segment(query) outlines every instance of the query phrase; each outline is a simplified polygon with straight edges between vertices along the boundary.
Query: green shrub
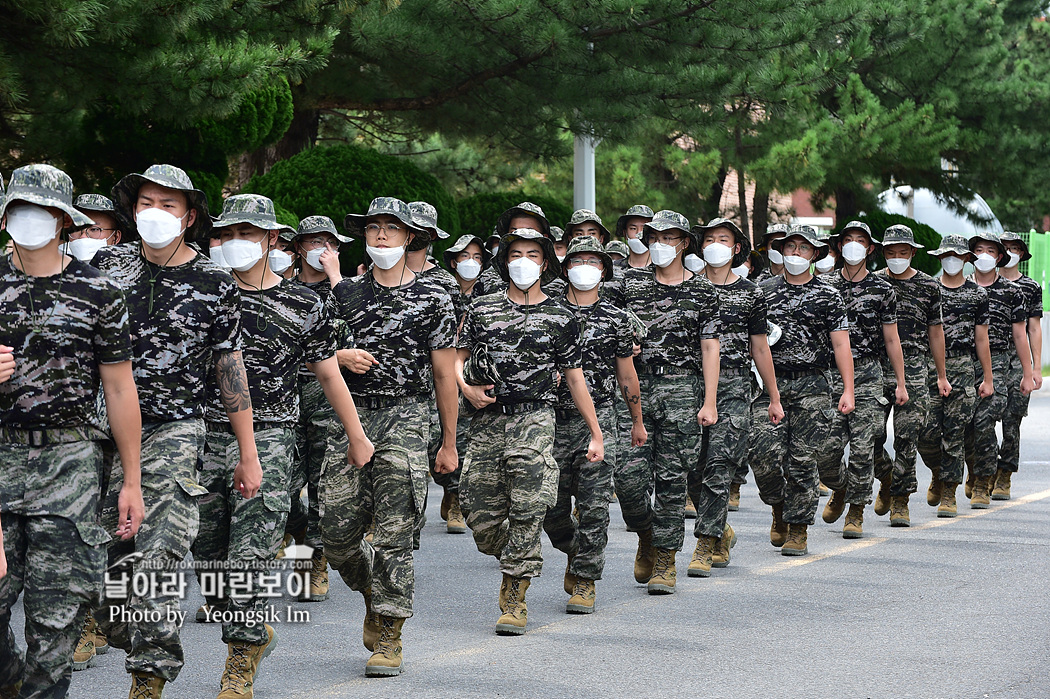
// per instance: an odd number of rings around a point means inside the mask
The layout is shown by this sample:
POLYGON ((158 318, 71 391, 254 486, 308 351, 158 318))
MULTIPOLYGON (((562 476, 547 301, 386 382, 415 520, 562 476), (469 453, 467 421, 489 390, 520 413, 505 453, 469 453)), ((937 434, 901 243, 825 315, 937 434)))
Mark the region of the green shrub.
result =
MULTIPOLYGON (((497 220, 504 211, 524 201, 530 201, 540 206, 551 225, 562 227, 571 217, 573 210, 568 204, 543 196, 528 196, 519 190, 505 192, 483 193, 459 200, 461 231, 486 238, 490 235, 497 220)), ((611 230, 615 229, 615 221, 606 226, 611 230)))
MULTIPOLYGON (((912 266, 932 276, 940 272, 940 265, 936 258, 931 257, 926 253, 940 246, 942 236, 929 226, 903 215, 886 213, 881 211, 875 211, 858 217, 869 226, 875 238, 881 240, 885 229, 894 225, 904 225, 909 227, 912 231, 918 244, 925 246, 925 250, 919 250, 912 261, 912 266)), ((883 258, 879 255, 876 262, 876 268, 882 268, 886 266, 883 258)), ((834 232, 838 234, 849 221, 841 221, 834 232)))

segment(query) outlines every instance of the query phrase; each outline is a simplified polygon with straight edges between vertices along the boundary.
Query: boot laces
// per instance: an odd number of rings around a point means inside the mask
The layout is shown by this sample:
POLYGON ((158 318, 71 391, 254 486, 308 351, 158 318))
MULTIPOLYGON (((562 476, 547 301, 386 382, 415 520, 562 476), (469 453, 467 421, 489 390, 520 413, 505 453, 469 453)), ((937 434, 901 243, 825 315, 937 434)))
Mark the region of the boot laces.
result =
POLYGON ((131 699, 152 699, 154 696, 152 690, 152 677, 147 675, 139 675, 133 675, 134 684, 131 691, 131 699))
POLYGON ((587 599, 590 587, 586 581, 582 579, 577 579, 576 583, 575 583, 572 596, 587 599))
POLYGON ((232 689, 237 690, 242 690, 246 687, 245 677, 250 669, 250 661, 249 657, 250 645, 243 643, 230 644, 230 650, 220 685, 222 690, 232 689))

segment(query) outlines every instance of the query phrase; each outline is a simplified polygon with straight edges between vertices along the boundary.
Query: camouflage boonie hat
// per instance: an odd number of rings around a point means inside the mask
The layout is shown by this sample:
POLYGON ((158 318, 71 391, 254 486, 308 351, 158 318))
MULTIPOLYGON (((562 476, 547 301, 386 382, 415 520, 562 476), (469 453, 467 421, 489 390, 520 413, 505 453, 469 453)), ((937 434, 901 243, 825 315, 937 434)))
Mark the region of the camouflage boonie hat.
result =
POLYGON ((625 259, 629 256, 630 250, 628 246, 624 241, 614 240, 606 244, 605 251, 610 255, 619 255, 625 259))
POLYGON ((407 204, 401 200, 393 197, 377 197, 372 200, 366 214, 347 214, 344 220, 344 227, 351 236, 357 235, 363 237, 366 218, 382 215, 390 215, 402 222, 410 231, 415 233, 417 237, 422 232, 429 237, 429 233, 414 223, 411 210, 407 204))
POLYGON ((7 192, 0 207, 0 217, 6 214, 8 207, 13 203, 19 201, 40 206, 57 208, 69 215, 75 228, 93 225, 93 221, 75 208, 72 203, 73 184, 71 178, 61 170, 46 164, 31 164, 17 169, 12 173, 7 192))
POLYGON ((733 256, 731 265, 735 267, 743 263, 749 257, 751 250, 751 244, 748 238, 736 224, 732 220, 720 217, 712 220, 706 224, 699 224, 693 228, 692 232, 697 242, 697 246, 702 249, 703 235, 705 231, 712 230, 719 228, 727 228, 733 233, 735 240, 740 246, 740 252, 733 256))
POLYGON ((82 211, 92 211, 108 213, 115 213, 115 208, 111 199, 101 194, 84 194, 77 197, 74 203, 74 207, 82 211))
POLYGON ((775 235, 782 233, 786 235, 790 230, 792 228, 787 224, 779 223, 768 226, 766 232, 762 235, 761 240, 757 247, 761 250, 767 249, 769 244, 770 238, 775 235))
POLYGON ((565 237, 565 230, 561 227, 552 225, 550 228, 550 237, 552 241, 557 242, 562 242, 565 237))
POLYGON ((672 229, 679 229, 685 234, 688 242, 685 254, 696 254, 698 247, 697 239, 691 228, 689 221, 685 216, 677 212, 669 210, 662 210, 655 213, 653 219, 643 227, 642 241, 648 246, 650 232, 661 232, 672 229))
POLYGON ((447 232, 437 226, 438 213, 435 207, 424 201, 418 201, 414 202, 410 202, 409 206, 415 226, 424 230, 429 234, 431 243, 435 238, 440 239, 446 239, 450 236, 447 232))
POLYGON ((170 189, 182 192, 187 196, 190 207, 196 211, 197 215, 193 225, 187 228, 185 235, 186 242, 206 238, 212 225, 207 198, 203 191, 194 188, 193 183, 185 172, 176 166, 165 164, 155 164, 146 169, 143 174, 133 173, 125 176, 113 187, 111 194, 117 215, 125 225, 125 230, 137 235, 135 224, 135 205, 141 185, 151 183, 170 189))
POLYGON ((477 343, 472 347, 470 355, 463 365, 463 374, 464 382, 468 385, 478 386, 493 385, 494 390, 498 390, 502 380, 495 362, 490 356, 487 344, 483 343, 477 343))
POLYGON ((653 210, 649 207, 645 205, 634 205, 627 210, 624 214, 617 218, 616 233, 618 237, 626 237, 625 232, 627 219, 635 217, 644 218, 651 220, 655 215, 653 210))
POLYGON ((876 246, 876 251, 881 250, 882 242, 873 235, 869 226, 864 222, 857 220, 851 220, 835 235, 830 236, 829 243, 836 251, 841 250, 842 241, 842 236, 847 232, 851 230, 861 231, 867 235, 872 244, 876 246))
POLYGON ((544 252, 544 259, 546 263, 546 270, 542 273, 540 282, 541 286, 545 286, 561 275, 561 265, 556 255, 553 241, 534 229, 517 229, 502 236, 500 246, 495 258, 497 270, 503 280, 509 283, 510 279, 507 264, 507 260, 511 244, 517 240, 533 240, 539 243, 544 252))
POLYGON ((625 308, 636 343, 639 344, 644 340, 647 334, 647 328, 641 320, 633 311, 628 308, 625 308))
POLYGON ((908 226, 897 224, 889 227, 884 231, 882 245, 884 247, 897 244, 906 244, 917 250, 924 249, 924 246, 915 242, 914 233, 908 226))
POLYGON ((610 234, 608 230, 603 224, 602 220, 594 211, 587 209, 578 209, 572 215, 569 221, 565 226, 565 230, 566 234, 571 236, 572 232, 574 226, 587 222, 593 222, 597 225, 601 233, 601 240, 603 244, 609 240, 610 234))
POLYGON ((487 248, 484 241, 478 237, 470 234, 466 234, 457 239, 455 243, 443 252, 443 259, 446 267, 451 271, 452 269, 451 262, 472 243, 478 244, 482 251, 482 269, 487 268, 491 262, 492 254, 487 248))
POLYGON ((927 254, 934 257, 940 257, 949 254, 956 254, 965 257, 973 258, 974 256, 969 247, 967 239, 963 235, 951 234, 943 237, 940 246, 935 250, 929 251, 927 254))
POLYGON ((1010 231, 1005 231, 999 236, 1000 242, 1004 243, 1004 248, 1006 242, 1017 242, 1021 244, 1024 250, 1020 258, 1020 262, 1026 261, 1032 258, 1028 244, 1018 233, 1010 231))
POLYGON ((263 195, 249 194, 240 194, 228 197, 224 202, 221 215, 213 221, 213 230, 239 224, 246 223, 267 231, 277 230, 281 233, 286 232, 290 235, 294 233, 295 229, 277 222, 273 201, 263 195))
POLYGON ((506 210, 498 219, 495 227, 495 231, 502 239, 509 231, 509 226, 511 221, 516 215, 531 216, 539 219, 541 225, 539 232, 546 238, 551 238, 551 227, 541 207, 531 202, 526 201, 506 210))
POLYGON ((338 232, 334 223, 331 218, 321 215, 312 215, 301 220, 292 239, 318 233, 328 233, 335 237, 339 242, 344 244, 352 242, 354 239, 338 232))
POLYGON ((1008 254, 1006 249, 1002 242, 1000 237, 997 233, 991 232, 979 232, 970 237, 968 241, 968 248, 972 253, 978 241, 982 241, 994 243, 1000 251, 1001 258, 1005 258, 1008 254))
POLYGON ((817 231, 814 227, 806 225, 797 225, 791 227, 785 237, 771 241, 770 246, 777 251, 781 251, 784 243, 791 237, 801 237, 814 246, 816 253, 814 258, 810 261, 814 263, 827 256, 829 250, 828 243, 821 239, 817 231))
POLYGON ((570 241, 566 255, 563 261, 563 277, 568 279, 568 261, 575 255, 586 253, 596 254, 602 261, 603 267, 602 281, 610 281, 613 277, 613 261, 603 247, 598 239, 588 235, 578 237, 570 241))

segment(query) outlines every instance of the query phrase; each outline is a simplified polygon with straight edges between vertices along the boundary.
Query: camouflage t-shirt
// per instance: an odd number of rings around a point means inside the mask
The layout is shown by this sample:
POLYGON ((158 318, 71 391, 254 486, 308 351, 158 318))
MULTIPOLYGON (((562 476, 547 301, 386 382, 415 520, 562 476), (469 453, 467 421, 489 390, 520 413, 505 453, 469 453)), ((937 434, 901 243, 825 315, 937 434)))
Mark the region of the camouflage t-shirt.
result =
POLYGON ((1028 276, 1022 275, 1013 282, 1021 287, 1024 296, 1027 315, 1030 318, 1041 318, 1043 313, 1042 290, 1038 282, 1028 276))
MULTIPOLYGON (((634 337, 630 322, 626 312, 609 301, 601 298, 591 306, 576 306, 566 298, 562 303, 575 315, 580 331, 580 344, 582 352, 582 366, 588 389, 595 404, 611 402, 617 394, 616 359, 631 357, 633 353, 634 337)), ((558 386, 558 407, 572 410, 575 406, 567 382, 563 381, 558 386)))
MULTIPOLYGON (((328 279, 326 278, 318 282, 304 282, 297 278, 292 279, 297 284, 316 293, 324 303, 328 303, 331 297, 331 285, 328 279)), ((300 365, 298 372, 300 382, 307 382, 316 381, 314 374, 307 369, 304 365, 300 365)), ((343 344, 339 344, 339 348, 343 348, 343 344)))
MULTIPOLYGON (((334 356, 337 345, 335 331, 330 321, 327 307, 317 294, 297 282, 284 280, 276 286, 262 291, 241 289, 242 350, 247 376, 254 420, 262 422, 296 422, 299 416, 299 393, 297 389, 297 373, 304 362, 319 362, 334 356)), ((206 419, 223 423, 229 419, 220 398, 213 374, 209 383, 209 397, 206 419)))
POLYGON ((946 353, 950 355, 973 353, 976 347, 975 332, 975 325, 985 325, 989 323, 988 297, 986 291, 973 281, 967 278, 959 288, 942 287, 942 310, 946 353))
POLYGON ((896 292, 893 286, 885 279, 869 272, 862 280, 856 282, 848 280, 837 270, 821 278, 839 291, 845 305, 849 319, 851 352, 854 359, 862 359, 880 356, 884 351, 883 325, 897 323, 896 306, 896 292))
POLYGON ((455 347, 456 330, 454 309, 448 293, 440 287, 423 279, 417 278, 399 287, 385 287, 375 282, 371 269, 366 274, 342 280, 334 289, 332 311, 336 317, 345 321, 349 338, 355 348, 367 351, 379 362, 363 375, 344 370, 343 375, 353 397, 399 398, 409 396, 426 396, 432 392, 432 374, 431 351, 455 347))
POLYGON ((992 352, 1014 351, 1012 323, 1026 323, 1028 316, 1023 292, 1020 286, 998 275, 994 283, 983 287, 988 296, 989 324, 989 344, 992 352))
POLYGON ((904 356, 925 355, 929 353, 929 326, 942 325, 941 304, 941 286, 939 282, 923 272, 917 270, 911 278, 903 280, 894 279, 889 275, 888 268, 876 273, 890 283, 896 292, 898 332, 904 356))
POLYGON ((10 255, 0 256, 0 344, 11 346, 16 361, 14 375, 0 385, 0 426, 24 429, 98 426, 97 401, 100 383, 99 365, 131 361, 132 355, 127 309, 119 287, 88 264, 73 259, 60 274, 48 277, 28 277, 13 266, 10 255))
POLYGON ((134 375, 144 421, 169 421, 204 417, 206 375, 214 373, 216 355, 241 350, 240 293, 231 275, 200 253, 184 265, 160 267, 149 263, 141 256, 137 242, 102 248, 91 263, 123 287, 128 308, 134 356, 134 375))
POLYGON ((766 335, 767 331, 766 319, 767 315, 767 307, 764 295, 758 285, 746 279, 741 278, 728 285, 713 285, 718 295, 720 332, 720 368, 725 369, 746 369, 751 366, 750 335, 766 335))
POLYGON ((625 276, 624 291, 627 307, 632 310, 647 328, 646 337, 641 346, 641 354, 635 357, 636 368, 643 374, 647 368, 672 367, 685 372, 701 373, 701 340, 719 338, 719 316, 717 295, 712 284, 705 278, 695 275, 678 285, 667 285, 657 281, 654 274, 636 271, 625 276))
POLYGON ((781 276, 774 276, 762 283, 760 287, 765 295, 768 320, 778 325, 782 330, 782 337, 771 348, 773 362, 776 368, 785 371, 799 371, 830 368, 834 359, 830 333, 836 331, 849 331, 849 324, 844 302, 835 288, 817 276, 804 284, 790 284, 781 276))
POLYGON ((459 285, 455 278, 448 272, 439 266, 435 266, 417 273, 418 277, 426 280, 442 288, 451 296, 457 295, 459 289, 459 285))
POLYGON ((579 326, 573 314, 560 300, 548 298, 539 303, 527 306, 514 303, 502 292, 476 298, 468 309, 458 343, 460 349, 471 350, 477 342, 485 344, 502 380, 496 394, 498 403, 543 402, 551 405, 555 404, 558 373, 582 366, 579 326))

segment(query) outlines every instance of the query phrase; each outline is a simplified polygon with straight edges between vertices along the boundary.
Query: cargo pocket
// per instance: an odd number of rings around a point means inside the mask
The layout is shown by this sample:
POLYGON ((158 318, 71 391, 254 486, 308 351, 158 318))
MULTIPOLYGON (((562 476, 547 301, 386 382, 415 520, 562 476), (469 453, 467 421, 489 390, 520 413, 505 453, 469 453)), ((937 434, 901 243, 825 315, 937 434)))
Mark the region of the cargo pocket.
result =
POLYGON ((557 502, 558 486, 560 474, 560 469, 555 459, 548 449, 541 453, 544 461, 544 469, 540 493, 540 502, 546 508, 552 507, 557 502))

